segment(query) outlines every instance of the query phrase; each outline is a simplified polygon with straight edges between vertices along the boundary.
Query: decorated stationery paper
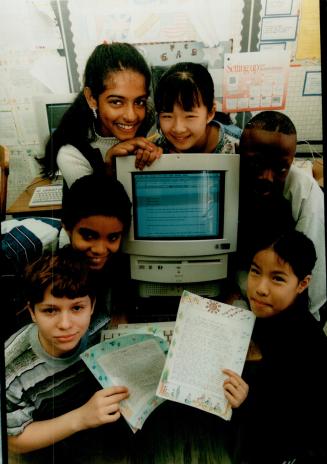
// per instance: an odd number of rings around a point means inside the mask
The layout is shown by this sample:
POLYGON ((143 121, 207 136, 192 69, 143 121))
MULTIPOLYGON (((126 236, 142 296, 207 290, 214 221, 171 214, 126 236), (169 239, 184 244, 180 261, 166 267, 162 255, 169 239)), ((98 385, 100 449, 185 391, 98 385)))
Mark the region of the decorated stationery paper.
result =
POLYGON ((221 370, 227 368, 232 370, 241 375, 249 345, 255 319, 254 315, 250 310, 229 305, 209 299, 184 291, 181 298, 172 339, 166 361, 157 390, 157 395, 163 398, 189 405, 219 416, 226 420, 230 419, 232 414, 231 407, 224 395, 223 382, 227 377, 221 370))
POLYGON ((111 340, 106 340, 86 350, 81 356, 83 360, 103 387, 117 386, 122 385, 128 387, 130 395, 127 399, 121 402, 121 412, 131 428, 135 432, 140 429, 148 415, 165 400, 156 396, 156 390, 165 361, 166 354, 168 350, 168 344, 164 338, 145 333, 122 336, 111 340))

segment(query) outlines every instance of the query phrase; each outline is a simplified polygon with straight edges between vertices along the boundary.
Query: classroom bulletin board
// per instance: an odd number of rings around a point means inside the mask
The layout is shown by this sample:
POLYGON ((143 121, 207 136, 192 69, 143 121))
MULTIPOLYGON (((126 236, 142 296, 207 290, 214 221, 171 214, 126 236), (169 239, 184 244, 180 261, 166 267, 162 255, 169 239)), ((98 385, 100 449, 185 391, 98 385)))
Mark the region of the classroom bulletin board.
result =
POLYGON ((203 2, 190 0, 92 0, 1 0, 2 31, 0 37, 0 143, 7 145, 11 153, 8 199, 8 207, 39 172, 35 157, 41 154, 43 149, 37 135, 37 122, 33 106, 33 97, 53 93, 61 94, 79 91, 83 84, 83 71, 87 58, 97 44, 106 41, 125 41, 135 44, 144 55, 151 67, 169 66, 179 61, 195 61, 205 64, 213 76, 218 109, 228 111, 235 123, 242 127, 250 116, 257 111, 269 108, 287 112, 297 127, 299 140, 308 140, 322 144, 321 75, 319 13, 319 0, 207 0, 203 2), (257 73, 253 79, 254 69, 257 73))

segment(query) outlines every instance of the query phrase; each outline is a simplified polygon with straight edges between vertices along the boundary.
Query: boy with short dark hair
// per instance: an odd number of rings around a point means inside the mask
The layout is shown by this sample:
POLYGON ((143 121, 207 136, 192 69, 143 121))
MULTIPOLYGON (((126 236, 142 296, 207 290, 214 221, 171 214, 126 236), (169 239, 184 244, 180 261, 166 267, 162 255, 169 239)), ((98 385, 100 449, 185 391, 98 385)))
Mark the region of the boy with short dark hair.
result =
POLYGON ((99 386, 81 359, 80 354, 91 345, 100 341, 100 330, 92 324, 95 296, 90 282, 88 265, 78 252, 69 247, 65 247, 54 254, 47 253, 34 263, 28 267, 26 274, 26 292, 28 308, 34 323, 23 327, 8 339, 5 348, 8 448, 14 453, 24 453, 48 447, 80 431, 117 421, 120 417, 119 403, 129 395, 126 387, 113 387, 99 390, 99 386))

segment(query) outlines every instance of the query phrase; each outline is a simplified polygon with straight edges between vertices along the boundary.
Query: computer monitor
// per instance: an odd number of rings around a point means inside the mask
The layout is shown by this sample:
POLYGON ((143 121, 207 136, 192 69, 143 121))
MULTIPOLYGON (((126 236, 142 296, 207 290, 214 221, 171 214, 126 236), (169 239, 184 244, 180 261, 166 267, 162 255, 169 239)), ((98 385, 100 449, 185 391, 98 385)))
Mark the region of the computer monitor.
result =
POLYGON ((77 93, 69 93, 67 94, 51 94, 34 97, 33 101, 36 118, 37 127, 40 144, 43 151, 50 136, 57 127, 62 117, 76 97, 77 93))
POLYGON ((131 277, 140 283, 139 287, 141 296, 170 295, 180 294, 184 288, 194 290, 194 285, 199 288, 198 292, 212 297, 220 280, 227 277, 228 254, 236 250, 239 194, 239 154, 220 154, 188 153, 186 154, 166 154, 142 171, 135 169, 135 156, 121 157, 116 158, 117 177, 124 186, 132 202, 132 221, 128 236, 123 244, 123 250, 130 255, 131 277))

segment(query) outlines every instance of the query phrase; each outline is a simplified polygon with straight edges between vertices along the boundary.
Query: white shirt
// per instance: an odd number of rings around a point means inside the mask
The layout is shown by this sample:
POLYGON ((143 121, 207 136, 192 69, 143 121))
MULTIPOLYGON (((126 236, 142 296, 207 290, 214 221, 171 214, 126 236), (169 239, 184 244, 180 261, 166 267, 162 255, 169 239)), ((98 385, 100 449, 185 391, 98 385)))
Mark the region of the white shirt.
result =
MULTIPOLYGON (((79 150, 73 145, 68 144, 60 147, 57 157, 57 164, 69 189, 74 182, 74 181, 86 175, 89 175, 93 173, 93 169, 89 162, 79 150)), ((90 143, 91 147, 99 149, 104 160, 107 152, 110 148, 120 142, 116 137, 101 137, 98 134, 96 140, 90 143)))
POLYGON ((295 229, 302 232, 313 241, 316 249, 317 259, 312 275, 312 279, 309 286, 309 295, 311 303, 311 312, 317 320, 320 320, 319 309, 326 301, 326 268, 325 245, 324 204, 324 196, 322 191, 317 182, 313 177, 296 166, 292 165, 285 182, 284 193, 285 198, 291 202, 292 212, 293 217, 296 223, 295 229))

